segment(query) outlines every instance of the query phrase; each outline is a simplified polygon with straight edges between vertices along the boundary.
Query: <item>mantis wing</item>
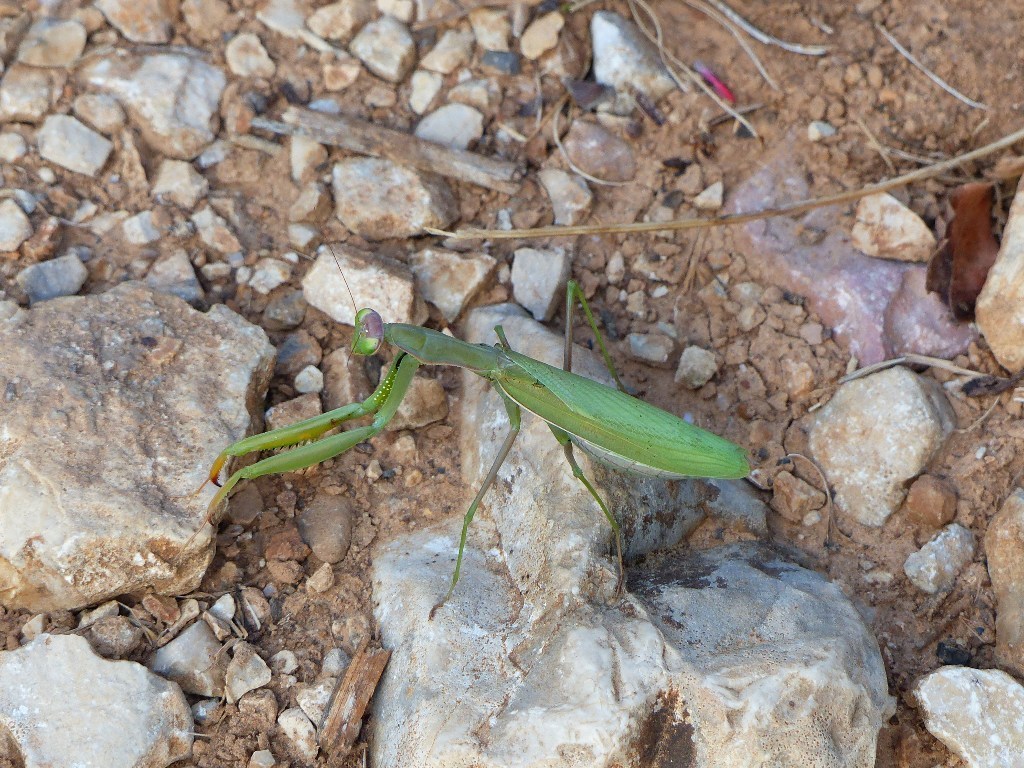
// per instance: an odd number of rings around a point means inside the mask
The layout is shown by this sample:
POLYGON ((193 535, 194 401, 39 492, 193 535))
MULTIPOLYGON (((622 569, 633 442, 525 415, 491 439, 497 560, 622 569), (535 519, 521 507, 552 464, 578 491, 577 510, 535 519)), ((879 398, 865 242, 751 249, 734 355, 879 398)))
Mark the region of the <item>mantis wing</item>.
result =
POLYGON ((507 359, 512 365, 503 366, 495 382, 506 394, 523 407, 577 438, 583 448, 610 463, 645 474, 676 477, 742 478, 750 471, 742 448, 643 401, 591 380, 507 350, 507 359))

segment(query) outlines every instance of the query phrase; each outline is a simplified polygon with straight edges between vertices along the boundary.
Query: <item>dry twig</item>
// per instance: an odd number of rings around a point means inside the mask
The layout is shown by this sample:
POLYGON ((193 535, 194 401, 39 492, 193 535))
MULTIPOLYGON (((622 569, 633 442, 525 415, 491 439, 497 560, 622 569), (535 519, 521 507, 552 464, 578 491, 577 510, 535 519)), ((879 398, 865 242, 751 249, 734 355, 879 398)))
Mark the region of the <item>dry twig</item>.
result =
POLYGON ((318 728, 318 743, 329 755, 329 764, 338 765, 347 756, 359 735, 363 714, 376 688, 391 654, 389 650, 379 648, 369 649, 365 639, 350 664, 343 679, 333 692, 318 728))

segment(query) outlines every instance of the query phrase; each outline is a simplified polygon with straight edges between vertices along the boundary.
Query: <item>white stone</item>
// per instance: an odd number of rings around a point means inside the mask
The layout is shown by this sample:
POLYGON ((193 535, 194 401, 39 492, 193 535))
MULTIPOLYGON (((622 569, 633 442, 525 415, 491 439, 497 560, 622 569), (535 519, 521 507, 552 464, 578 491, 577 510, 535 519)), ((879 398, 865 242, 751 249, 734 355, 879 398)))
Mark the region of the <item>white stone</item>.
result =
POLYGON ((974 558, 975 544, 973 534, 961 525, 954 523, 947 526, 919 550, 909 555, 904 563, 904 572, 914 586, 926 593, 931 594, 951 589, 959 572, 974 558))
POLYGON ((415 44, 407 28, 398 20, 390 16, 384 16, 363 27, 350 44, 349 51, 361 61, 374 74, 393 83, 401 82, 412 66, 415 59, 415 44))
POLYGON ((508 51, 511 26, 507 10, 503 8, 477 8, 469 13, 469 18, 477 44, 484 50, 499 51, 508 51))
POLYGON ((448 102, 465 104, 476 108, 485 113, 495 110, 502 98, 502 93, 494 80, 482 79, 478 78, 464 81, 453 87, 447 93, 448 102))
POLYGON ((982 670, 951 666, 941 668, 922 678, 915 686, 914 695, 923 711, 925 727, 971 768, 1018 768, 1024 754, 1024 686, 1005 672, 993 669, 982 670))
POLYGON ((7 71, 0 82, 0 122, 36 122, 45 116, 54 102, 58 99, 66 79, 66 74, 62 71, 39 68, 21 64, 14 64, 7 71))
POLYGON ((351 659, 342 648, 333 648, 325 654, 320 674, 324 677, 340 677, 345 673, 351 662, 351 659))
POLYGON ((275 354, 264 332, 221 305, 199 313, 176 297, 157 293, 137 282, 125 282, 103 293, 34 304, 16 324, 0 323, 0 392, 16 379, 17 396, 0 408, 0 435, 5 435, 4 461, 0 468, 0 558, 4 563, 4 605, 38 611, 72 610, 128 593, 184 594, 196 589, 213 555, 212 533, 206 514, 214 490, 183 494, 181 489, 198 489, 220 449, 246 435, 252 419, 246 404, 262 402, 275 354), (181 434, 204 434, 206 439, 194 443, 181 438, 181 434))
POLYGON ((94 4, 103 14, 109 22, 129 40, 136 43, 162 44, 170 42, 179 4, 162 0, 95 0, 94 4))
POLYGON ((257 19, 273 31, 287 37, 301 41, 315 50, 322 53, 334 52, 334 48, 330 43, 309 29, 306 24, 306 5, 296 0, 269 0, 256 14, 257 19))
MULTIPOLYGON (((376 553, 373 576, 374 604, 382 641, 394 654, 373 700, 370 762, 375 766, 611 766, 636 750, 636 736, 656 716, 662 744, 679 744, 695 765, 748 766, 752 755, 773 765, 870 766, 878 732, 893 709, 876 640, 838 587, 749 543, 640 563, 629 574, 633 596, 613 599, 616 578, 608 554, 609 526, 590 495, 574 477, 545 423, 525 413, 522 432, 472 524, 461 579, 449 601, 428 620, 429 609, 448 590, 462 521, 459 509, 452 519, 385 544, 376 553)), ((597 470, 580 459, 635 539, 626 541, 627 552, 639 553, 678 540, 707 517, 694 484, 664 482, 597 470)), ((470 374, 463 385, 462 468, 470 488, 480 483, 509 427, 500 398, 484 380, 470 374)), ((494 325, 502 324, 511 345, 527 356, 560 366, 563 340, 507 305, 474 310, 465 320, 467 341, 492 344, 494 325)), ((598 354, 579 348, 573 358, 578 370, 608 380, 598 354)), ((748 494, 740 485, 716 484, 735 509, 748 494)))
POLYGON ((0 201, 0 251, 12 252, 17 250, 25 240, 32 236, 34 230, 28 217, 18 204, 10 198, 0 201))
POLYGON ((17 55, 17 61, 30 65, 44 67, 69 67, 77 61, 85 47, 87 34, 84 26, 76 21, 44 17, 36 21, 28 31, 20 44, 17 55))
POLYGON ((818 413, 810 428, 809 443, 813 456, 820 464, 835 492, 838 507, 863 525, 881 526, 904 500, 907 482, 918 475, 944 443, 955 425, 954 414, 939 385, 900 366, 845 383, 818 413))
POLYGON ((322 66, 325 88, 330 91, 338 91, 343 90, 356 82, 363 68, 358 59, 343 52, 340 52, 332 56, 325 57, 322 66))
POLYGON ((461 104, 447 104, 422 118, 415 130, 415 135, 419 138, 459 149, 466 149, 483 135, 483 115, 472 107, 461 104))
POLYGON ((225 73, 196 56, 184 53, 160 53, 140 57, 117 52, 91 59, 80 66, 79 77, 83 83, 118 99, 149 145, 168 157, 186 160, 194 159, 213 141, 220 100, 226 84, 225 73))
POLYGON ((125 241, 130 244, 139 246, 153 243, 160 239, 162 232, 153 224, 153 211, 143 211, 126 219, 122 224, 122 230, 125 241))
POLYGON ((74 115, 103 134, 110 136, 124 126, 126 119, 126 114, 116 99, 106 94, 86 93, 75 98, 72 106, 74 115))
POLYGON ((270 666, 275 673, 284 675, 294 673, 299 667, 298 659, 295 653, 287 648, 273 655, 270 660, 270 666))
POLYGON ((302 280, 303 296, 309 304, 320 310, 337 322, 353 326, 354 316, 349 287, 359 307, 371 307, 380 314, 385 323, 416 323, 418 318, 413 277, 407 266, 399 262, 360 251, 344 244, 334 244, 321 248, 317 260, 302 280))
POLYGON ((419 66, 423 69, 446 75, 467 64, 471 57, 474 41, 473 35, 469 30, 449 29, 441 37, 435 45, 420 61, 419 66))
POLYGON ((1011 205, 996 260, 991 268, 976 305, 977 324, 998 361, 1011 372, 1024 368, 1024 254, 1024 184, 1018 182, 1017 192, 1011 205))
POLYGON ((327 160, 328 154, 325 147, 309 137, 298 135, 289 138, 291 179, 297 183, 304 183, 314 174, 318 166, 322 164, 327 160))
POLYGON ((307 26, 315 33, 324 38, 341 42, 348 42, 359 29, 374 18, 376 10, 373 0, 341 0, 324 6, 316 10, 306 21, 307 26))
POLYGON ((236 609, 234 598, 229 594, 224 594, 209 608, 209 613, 221 620, 225 622, 229 622, 233 620, 235 615, 236 609))
POLYGON ((241 245, 231 230, 227 222, 210 207, 206 207, 195 213, 190 217, 203 243, 219 253, 228 254, 241 252, 241 245))
POLYGON ((593 200, 593 196, 585 180, 577 175, 558 169, 549 168, 539 171, 538 176, 552 204, 555 224, 570 226, 577 224, 584 220, 589 213, 593 200))
POLYGON ((925 222, 893 196, 887 193, 879 193, 861 198, 856 208, 856 221, 852 230, 852 242, 858 249, 871 256, 913 262, 927 262, 936 248, 936 238, 925 222))
POLYGON ((831 124, 819 120, 810 122, 807 129, 807 136, 809 141, 814 142, 818 142, 835 135, 836 130, 831 124))
POLYGON ((254 272, 248 283, 253 290, 262 295, 266 295, 290 279, 292 271, 292 265, 279 259, 271 258, 262 258, 256 263, 254 272))
POLYGON ((591 34, 593 50, 593 68, 595 80, 599 83, 611 86, 625 93, 635 89, 645 94, 655 102, 675 88, 675 84, 668 74, 657 50, 642 35, 636 25, 617 14, 609 11, 599 11, 591 18, 591 34))
POLYGON ((552 11, 537 18, 526 28, 520 40, 520 49, 523 56, 528 59, 535 60, 558 44, 559 34, 565 22, 564 16, 558 11, 552 11))
POLYGON ((316 393, 323 391, 324 385, 324 376, 320 369, 313 365, 309 365, 304 368, 296 375, 293 383, 296 390, 299 394, 316 393))
MULTIPOLYGON (((323 715, 332 694, 337 684, 337 680, 333 678, 325 678, 309 686, 304 687, 296 693, 296 702, 302 710, 313 723, 318 723, 322 721, 323 715)), ((326 563, 323 567, 331 568, 326 563)))
POLYGON ((719 181, 709 186, 693 199, 693 204, 698 210, 717 211, 723 206, 724 188, 723 182, 719 181))
POLYGON ((252 645, 244 641, 240 641, 233 646, 231 660, 228 664, 225 674, 225 691, 226 701, 230 704, 236 703, 242 696, 251 691, 269 684, 272 678, 271 670, 252 645))
POLYGON ((0 162, 12 163, 18 160, 26 154, 28 150, 27 143, 20 134, 12 132, 4 132, 0 134, 0 162))
POLYGON ((113 148, 113 144, 101 135, 87 127, 75 118, 64 115, 51 115, 45 121, 37 136, 38 150, 42 158, 69 170, 86 175, 93 176, 101 170, 113 148))
POLYGON ((444 79, 441 75, 423 70, 416 70, 410 78, 410 86, 409 105, 414 112, 421 115, 427 110, 442 87, 444 79))
POLYGON ((559 247, 543 250, 526 247, 515 250, 511 274, 511 279, 515 300, 532 314, 534 318, 542 322, 550 320, 556 310, 564 301, 566 286, 571 266, 571 258, 564 248, 559 247))
POLYGON ((268 750, 257 750, 251 755, 247 765, 250 768, 274 768, 277 764, 272 751, 268 750))
POLYGON ((225 672, 228 660, 223 648, 206 622, 198 620, 172 640, 156 651, 148 665, 154 672, 175 682, 187 693, 209 697, 220 697, 224 695, 225 672))
POLYGON ((415 236, 423 233, 425 227, 444 228, 458 217, 458 206, 451 188, 443 178, 404 167, 385 159, 371 158, 352 158, 336 163, 333 170, 333 188, 337 216, 348 229, 368 240, 377 240, 415 236))
POLYGON ((653 363, 667 363, 675 343, 669 337, 659 333, 629 333, 627 339, 631 354, 638 359, 653 363))
POLYGON ((44 634, 22 648, 0 653, 0 727, 5 733, 3 744, 14 747, 13 764, 32 768, 46 766, 103 766, 107 768, 136 768, 140 766, 165 766, 191 756, 193 721, 187 701, 177 686, 156 676, 134 661, 108 661, 95 654, 85 639, 74 634, 58 635, 44 634))
POLYGON ((315 761, 318 751, 315 728, 301 708, 295 707, 283 711, 278 717, 277 722, 280 729, 298 755, 305 761, 310 762, 315 761))
POLYGON ((236 75, 242 77, 249 77, 272 78, 276 71, 276 65, 270 57, 258 36, 250 33, 241 33, 232 38, 225 48, 225 56, 229 69, 236 75))
POLYGON ((695 346, 688 346, 683 350, 674 379, 677 383, 681 383, 689 389, 696 390, 703 386, 717 374, 717 364, 715 354, 708 350, 695 346))
POLYGON ((447 322, 454 322, 462 312, 468 302, 483 286, 493 273, 497 263, 492 257, 482 253, 458 253, 441 249, 428 248, 413 254, 408 261, 416 280, 417 286, 424 299, 438 307, 447 322))
POLYGON ((178 248, 154 262, 146 276, 146 284, 155 290, 177 296, 190 304, 197 305, 204 300, 205 293, 197 278, 194 268, 185 249, 178 248))
POLYGON ((412 0, 377 0, 376 4, 379 11, 384 14, 391 16, 402 22, 407 24, 411 22, 415 15, 415 6, 412 0))
POLYGON ((63 296, 73 295, 79 291, 88 277, 88 272, 77 255, 69 253, 63 256, 30 265, 19 272, 16 277, 16 282, 27 295, 32 304, 63 296))
POLYGON ((150 191, 151 196, 168 200, 190 211, 208 193, 209 183, 189 162, 178 160, 165 159, 161 163, 150 191))
POLYGON ((390 431, 417 429, 447 418, 449 411, 447 397, 443 386, 438 380, 417 376, 413 380, 393 419, 387 426, 390 431))

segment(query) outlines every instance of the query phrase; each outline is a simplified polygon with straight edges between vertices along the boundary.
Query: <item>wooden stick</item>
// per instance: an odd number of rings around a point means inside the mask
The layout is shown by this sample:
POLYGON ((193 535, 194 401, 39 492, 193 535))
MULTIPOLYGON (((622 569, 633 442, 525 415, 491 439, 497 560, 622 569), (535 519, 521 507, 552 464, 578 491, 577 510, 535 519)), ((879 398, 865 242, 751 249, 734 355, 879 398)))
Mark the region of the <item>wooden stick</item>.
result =
POLYGON ((455 149, 421 139, 403 132, 382 127, 355 117, 322 113, 293 106, 284 111, 281 122, 255 116, 251 122, 253 127, 285 135, 304 135, 321 143, 372 156, 385 158, 397 163, 513 195, 519 191, 518 181, 523 177, 522 169, 516 164, 491 158, 464 150, 455 149))
POLYGON ((333 692, 318 729, 318 743, 329 756, 329 765, 338 765, 351 750, 360 732, 363 715, 390 658, 391 651, 379 648, 368 649, 368 640, 364 640, 349 666, 343 679, 333 692))

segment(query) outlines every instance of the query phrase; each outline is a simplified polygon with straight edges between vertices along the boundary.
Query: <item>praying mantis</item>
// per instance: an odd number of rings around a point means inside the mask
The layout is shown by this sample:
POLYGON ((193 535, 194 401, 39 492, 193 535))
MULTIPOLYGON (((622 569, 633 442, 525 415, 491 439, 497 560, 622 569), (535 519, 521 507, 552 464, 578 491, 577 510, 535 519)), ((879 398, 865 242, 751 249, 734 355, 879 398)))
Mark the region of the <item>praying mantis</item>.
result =
POLYGON ((352 352, 363 356, 374 355, 385 341, 398 350, 386 374, 369 398, 282 428, 242 439, 220 452, 208 476, 215 485, 227 459, 258 451, 294 446, 292 450, 265 458, 233 473, 209 503, 208 522, 240 480, 302 469, 330 459, 379 434, 395 414, 420 365, 448 365, 464 368, 488 380, 502 398, 511 426, 489 470, 463 518, 459 549, 448 592, 431 610, 431 617, 450 598, 459 580, 469 526, 485 494, 495 480, 520 431, 522 409, 544 419, 563 451, 571 471, 595 500, 613 530, 621 587, 623 571, 621 533, 617 520, 575 460, 574 446, 581 448, 597 460, 623 470, 668 479, 691 477, 734 479, 746 477, 750 470, 743 448, 626 393, 584 295, 576 282, 569 280, 566 291, 566 331, 562 369, 515 352, 500 325, 495 327, 496 345, 468 343, 427 328, 401 323, 385 324, 377 312, 367 307, 356 312, 352 352), (572 373, 572 315, 577 299, 594 333, 604 362, 616 384, 617 389, 572 373), (373 416, 370 424, 323 438, 324 433, 351 419, 373 416))

